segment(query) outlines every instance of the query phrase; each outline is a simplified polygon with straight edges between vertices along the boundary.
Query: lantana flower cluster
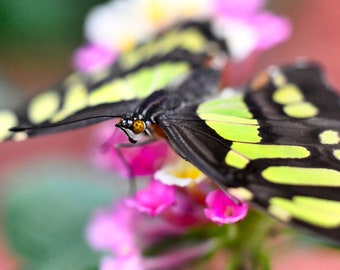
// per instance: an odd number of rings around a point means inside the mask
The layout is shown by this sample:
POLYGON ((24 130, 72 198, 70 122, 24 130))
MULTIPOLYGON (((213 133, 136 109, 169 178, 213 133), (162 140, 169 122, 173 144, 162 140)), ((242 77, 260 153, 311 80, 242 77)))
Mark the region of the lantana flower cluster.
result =
MULTIPOLYGON (((119 130, 112 132, 113 123, 109 123, 98 132, 98 149, 94 156, 95 163, 101 167, 111 170, 129 179, 141 177, 149 177, 148 184, 143 188, 117 202, 110 208, 96 212, 89 224, 86 233, 87 240, 93 249, 107 253, 101 262, 100 270, 119 269, 162 269, 176 267, 186 261, 201 258, 216 250, 218 244, 212 240, 199 242, 190 245, 182 239, 191 232, 212 226, 234 223, 244 219, 247 214, 248 206, 244 198, 233 195, 231 190, 227 193, 221 190, 199 170, 189 163, 176 155, 165 140, 159 140, 148 144, 131 147, 115 147, 129 142, 125 134, 119 130)), ((287 20, 264 9, 265 0, 119 0, 109 2, 97 7, 90 13, 85 26, 85 33, 88 43, 76 51, 74 61, 76 68, 83 72, 90 72, 111 65, 119 55, 132 49, 135 45, 148 39, 161 30, 177 22, 190 19, 211 21, 216 32, 228 42, 232 61, 242 62, 254 52, 268 49, 286 39, 290 33, 290 25, 287 20)), ((192 236, 189 242, 198 237, 192 236)))
POLYGON ((91 246, 96 250, 107 252, 112 254, 103 258, 100 270, 117 269, 162 269, 166 267, 179 265, 185 261, 204 256, 213 250, 214 244, 202 242, 194 249, 188 247, 153 258, 143 256, 144 251, 149 249, 169 238, 184 237, 186 233, 194 228, 203 228, 214 223, 219 225, 238 222, 246 216, 248 209, 247 203, 235 198, 230 197, 216 187, 205 175, 192 165, 175 154, 164 139, 142 146, 119 148, 113 146, 129 143, 125 133, 115 130, 111 135, 113 123, 103 126, 99 133, 98 144, 103 143, 102 138, 109 138, 97 150, 94 156, 94 162, 100 167, 111 170, 126 178, 144 176, 150 176, 147 185, 143 188, 136 191, 133 195, 127 196, 107 210, 102 210, 95 213, 87 229, 87 239, 91 246))

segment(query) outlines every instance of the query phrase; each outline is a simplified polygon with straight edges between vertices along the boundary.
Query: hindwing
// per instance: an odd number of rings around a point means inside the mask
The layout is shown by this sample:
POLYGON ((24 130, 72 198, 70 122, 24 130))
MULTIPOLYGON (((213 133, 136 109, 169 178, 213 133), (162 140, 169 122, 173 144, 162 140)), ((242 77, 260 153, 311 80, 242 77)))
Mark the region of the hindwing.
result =
POLYGON ((160 126, 167 134, 172 145, 185 158, 222 186, 238 191, 240 196, 249 200, 283 222, 292 223, 322 234, 336 240, 340 240, 340 137, 339 98, 326 82, 321 71, 315 64, 299 63, 294 65, 283 67, 271 67, 250 83, 244 91, 234 92, 226 91, 205 101, 164 114, 158 118, 160 126))

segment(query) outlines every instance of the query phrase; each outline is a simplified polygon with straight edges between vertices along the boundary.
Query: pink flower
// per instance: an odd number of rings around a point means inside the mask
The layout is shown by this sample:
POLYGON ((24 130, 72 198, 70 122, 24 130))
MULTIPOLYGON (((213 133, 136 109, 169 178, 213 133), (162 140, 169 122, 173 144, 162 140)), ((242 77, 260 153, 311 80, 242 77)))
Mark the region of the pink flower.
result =
POLYGON ((99 45, 89 44, 84 46, 77 49, 74 55, 73 59, 74 67, 78 70, 82 72, 87 73, 105 68, 114 62, 118 54, 113 49, 109 49, 99 45))
POLYGON ((139 251, 135 242, 134 233, 131 223, 136 220, 136 216, 134 212, 125 207, 124 204, 119 204, 112 210, 101 210, 95 213, 87 227, 86 232, 86 238, 88 242, 94 250, 109 251, 113 253, 117 256, 129 256, 133 254, 137 254, 139 251))
POLYGON ((178 226, 186 228, 193 226, 203 225, 208 223, 206 218, 203 213, 204 203, 204 199, 201 203, 200 198, 196 198, 193 194, 189 193, 181 188, 177 188, 176 193, 175 204, 167 209, 163 215, 164 219, 166 219, 173 226, 178 226))
POLYGON ((264 6, 265 0, 216 0, 213 2, 214 12, 215 14, 221 16, 226 16, 245 17, 249 16, 253 14, 259 10, 264 6))
POLYGON ((239 60, 243 60, 256 50, 266 50, 286 40, 291 35, 291 26, 287 18, 273 14, 264 10, 264 0, 227 0, 215 0, 214 5, 214 12, 217 18, 217 33, 227 40, 230 52, 233 58, 239 60))
POLYGON ((206 198, 206 203, 208 208, 204 210, 205 215, 210 219, 219 225, 235 223, 245 218, 248 210, 248 206, 246 203, 242 202, 237 203, 228 196, 221 190, 214 190, 209 193, 206 198))
POLYGON ((288 39, 291 34, 292 29, 290 23, 288 19, 284 17, 275 15, 269 12, 262 12, 253 17, 249 18, 249 24, 253 26, 256 30, 258 38, 258 42, 257 49, 261 50, 265 50, 270 48, 288 39))
POLYGON ((134 145, 130 144, 127 137, 124 133, 117 129, 114 130, 114 123, 104 124, 103 127, 98 133, 97 138, 98 143, 95 146, 94 163, 100 167, 117 172, 122 176, 129 179, 132 176, 144 176, 151 175, 165 163, 172 154, 172 152, 167 142, 163 140, 159 140, 142 146, 134 145), (124 144, 131 145, 128 147, 121 147, 118 149, 114 147, 118 144, 124 144), (102 147, 97 147, 99 143, 102 147))
POLYGON ((142 212, 146 212, 152 216, 158 215, 160 213, 165 209, 174 204, 175 194, 175 188, 171 186, 165 185, 158 181, 154 180, 149 182, 149 186, 146 188, 138 191, 133 198, 129 198, 125 199, 125 203, 129 206, 137 209, 142 212))

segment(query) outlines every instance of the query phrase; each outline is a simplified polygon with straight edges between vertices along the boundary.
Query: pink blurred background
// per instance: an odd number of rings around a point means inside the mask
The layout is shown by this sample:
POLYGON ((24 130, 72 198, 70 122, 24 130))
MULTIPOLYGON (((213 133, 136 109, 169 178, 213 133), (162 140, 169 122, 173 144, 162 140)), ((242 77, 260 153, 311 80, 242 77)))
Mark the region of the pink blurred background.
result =
MULTIPOLYGON (((290 40, 266 53, 261 57, 257 66, 258 70, 272 64, 282 64, 291 62, 295 59, 303 57, 314 60, 322 64, 327 72, 332 83, 340 90, 340 35, 339 31, 340 21, 340 1, 328 0, 319 1, 301 0, 294 1, 272 1, 271 4, 274 10, 289 17, 293 25, 293 34, 290 40)), ((94 128, 90 127, 77 131, 43 137, 20 143, 7 143, 0 146, 0 177, 4 179, 6 175, 22 164, 36 160, 42 160, 52 156, 69 156, 79 159, 87 159, 91 137, 94 128)), ((305 269, 314 270, 321 269, 336 270, 340 269, 340 251, 320 246, 290 246, 282 247, 275 252, 272 262, 272 268, 276 270, 292 269, 305 269)), ((49 86, 65 74, 67 67, 67 63, 48 59, 35 59, 34 69, 29 65, 20 65, 20 69, 17 68, 16 60, 6 58, 4 62, 0 61, 0 65, 11 83, 31 93, 38 89, 49 86)), ((0 247, 0 270, 12 270, 18 268, 15 260, 3 243, 0 247)), ((32 56, 33 59, 39 56, 32 56)))

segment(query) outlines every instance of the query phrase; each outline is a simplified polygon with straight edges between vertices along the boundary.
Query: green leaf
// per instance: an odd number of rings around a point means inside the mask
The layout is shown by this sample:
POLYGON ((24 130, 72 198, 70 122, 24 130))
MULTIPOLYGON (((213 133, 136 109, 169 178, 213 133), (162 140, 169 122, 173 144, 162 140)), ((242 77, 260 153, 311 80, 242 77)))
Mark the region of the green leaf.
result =
POLYGON ((12 180, 17 179, 21 181, 9 189, 4 196, 3 211, 5 235, 12 249, 22 258, 27 269, 46 269, 50 270, 57 269, 91 269, 98 264, 99 256, 89 249, 84 239, 84 230, 94 209, 107 206, 112 199, 127 194, 126 181, 116 181, 114 187, 102 181, 98 181, 98 177, 102 179, 108 179, 109 175, 97 173, 77 164, 70 164, 48 165, 43 165, 24 170, 12 176, 12 180))

